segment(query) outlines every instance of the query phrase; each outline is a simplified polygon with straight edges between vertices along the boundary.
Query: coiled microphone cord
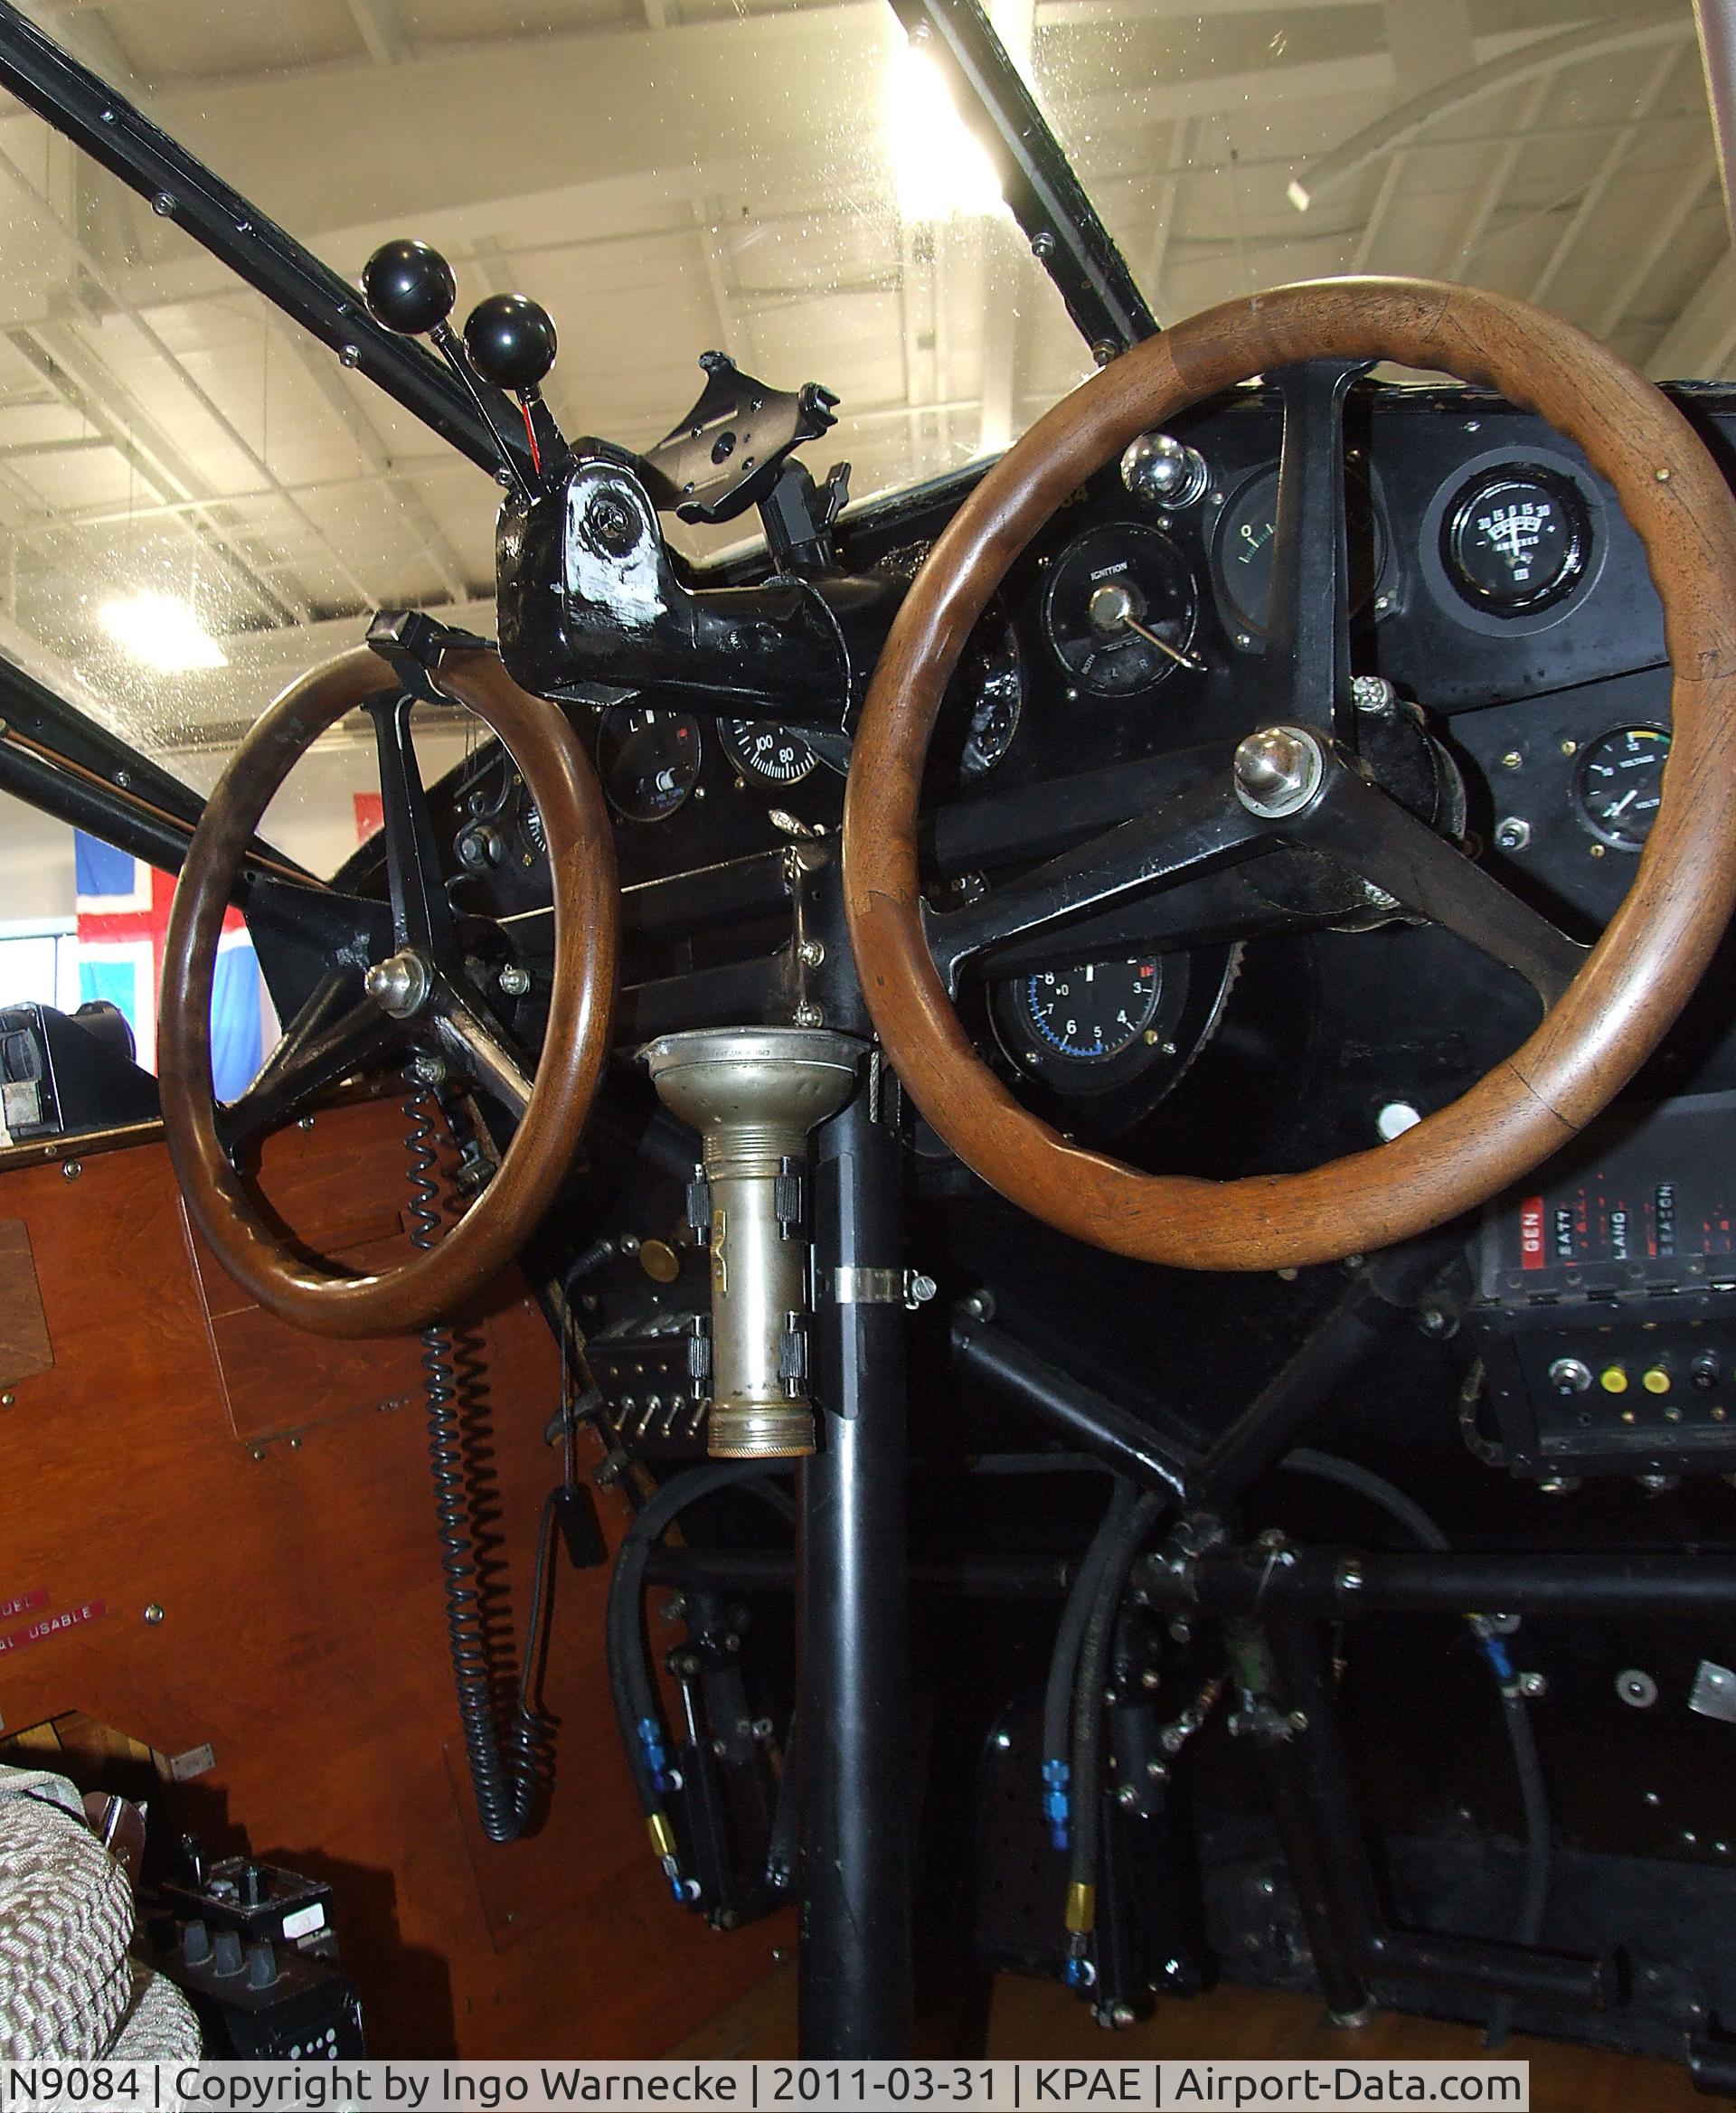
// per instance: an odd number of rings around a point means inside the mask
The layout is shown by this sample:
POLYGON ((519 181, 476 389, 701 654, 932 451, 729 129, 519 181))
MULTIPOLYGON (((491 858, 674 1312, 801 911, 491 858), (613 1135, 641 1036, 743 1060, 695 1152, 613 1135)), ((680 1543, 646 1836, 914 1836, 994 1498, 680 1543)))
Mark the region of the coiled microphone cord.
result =
MULTIPOLYGON (((542 1608, 549 1586, 549 1542, 557 1523, 552 1496, 542 1514, 524 1669, 514 1684, 503 1740, 500 1709, 509 1670, 499 1663, 504 1611, 498 1589, 486 1580, 477 1543, 481 1523, 495 1508, 494 1479, 472 1449, 470 1420, 479 1407, 480 1356, 476 1338, 439 1324, 421 1331, 422 1369, 448 1640, 464 1744, 480 1824, 488 1840, 505 1844, 533 1831, 542 1817, 552 1773, 552 1725, 532 1703, 542 1608)), ((409 1127, 404 1141, 409 1162, 410 1240, 422 1252, 435 1247, 441 1222, 439 1156, 427 1091, 415 1083, 401 1109, 409 1127)))

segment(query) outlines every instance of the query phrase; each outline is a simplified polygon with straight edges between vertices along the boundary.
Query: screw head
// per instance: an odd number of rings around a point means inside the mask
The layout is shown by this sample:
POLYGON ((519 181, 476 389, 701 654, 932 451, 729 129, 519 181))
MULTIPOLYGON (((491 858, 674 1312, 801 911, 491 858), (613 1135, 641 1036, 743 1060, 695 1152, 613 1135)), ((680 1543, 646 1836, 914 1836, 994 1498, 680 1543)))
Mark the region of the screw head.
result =
POLYGON ((1530 841, 1532 833, 1530 823, 1522 817, 1507 816, 1497 821, 1494 835, 1495 844, 1502 851, 1515 852, 1524 849, 1530 841))
POLYGON ((593 497, 585 514, 585 526, 592 540, 608 554, 621 558, 630 553, 639 540, 639 527, 633 509, 618 494, 605 489, 593 497))
POLYGON ((143 1618, 146 1624, 154 1626, 161 1624, 165 1618, 165 1609, 161 1604, 153 1602, 147 1604, 143 1610, 143 1618))
POLYGON ((171 218, 176 211, 176 202, 173 195, 166 192, 159 192, 153 195, 151 202, 152 212, 158 217, 171 218))
POLYGON ((532 983, 531 976, 525 968, 516 964, 509 964, 501 969, 496 980, 498 987, 505 995, 514 998, 522 997, 529 992, 532 983))
POLYGON ((411 1076, 419 1083, 425 1086, 435 1086, 443 1082, 448 1075, 448 1068, 442 1057, 430 1053, 420 1053, 413 1059, 410 1067, 411 1076))
POLYGON ((76 1159, 69 1159, 62 1162, 61 1170, 63 1178, 69 1182, 79 1179, 82 1171, 81 1163, 76 1159))

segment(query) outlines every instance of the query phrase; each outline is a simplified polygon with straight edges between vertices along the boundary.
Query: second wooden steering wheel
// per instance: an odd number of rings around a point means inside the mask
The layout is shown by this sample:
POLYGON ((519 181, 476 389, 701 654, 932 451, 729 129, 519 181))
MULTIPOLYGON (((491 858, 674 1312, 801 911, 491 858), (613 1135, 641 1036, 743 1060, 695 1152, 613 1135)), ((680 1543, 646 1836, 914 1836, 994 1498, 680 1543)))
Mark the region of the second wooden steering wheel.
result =
POLYGON ((844 825, 845 907, 868 1006, 892 1062, 929 1122, 962 1159, 1005 1196, 1065 1233, 1126 1255, 1175 1266, 1241 1270, 1316 1263, 1408 1238, 1486 1202, 1559 1149, 1606 1106, 1656 1047, 1709 964, 1736 894, 1736 504, 1687 421, 1656 388, 1581 332, 1525 302, 1422 280, 1355 279, 1294 286, 1206 311, 1131 349, 1051 411, 988 473, 933 547, 902 608, 869 691, 849 774, 844 825), (1006 931, 1276 843, 1310 843, 1362 879, 1373 900, 1446 925, 1532 980, 1547 1010, 1530 1039, 1461 1097, 1392 1142, 1300 1174, 1218 1182, 1149 1174, 1071 1144, 1020 1106, 972 1048, 948 993, 965 940, 924 911, 918 871, 918 805, 923 762, 939 704, 967 636, 1012 563, 1063 500, 1141 433, 1254 374, 1285 383, 1286 371, 1312 372, 1318 385, 1288 395, 1273 580, 1272 718, 1226 757, 1222 778, 993 893, 970 911, 970 948, 1006 931), (1491 387, 1569 437, 1611 486, 1645 547, 1663 608, 1673 678, 1673 744, 1658 814, 1630 891, 1594 948, 1580 949, 1376 782, 1354 752, 1343 564, 1321 566, 1332 520, 1319 499, 1350 377, 1381 359, 1491 387))

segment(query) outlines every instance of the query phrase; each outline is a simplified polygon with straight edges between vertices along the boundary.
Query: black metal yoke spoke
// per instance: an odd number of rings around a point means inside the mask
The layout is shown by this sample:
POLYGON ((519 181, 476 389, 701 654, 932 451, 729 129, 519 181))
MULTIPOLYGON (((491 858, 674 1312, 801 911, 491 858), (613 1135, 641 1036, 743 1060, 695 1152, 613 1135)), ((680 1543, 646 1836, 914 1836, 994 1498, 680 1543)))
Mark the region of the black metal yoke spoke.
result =
POLYGON ((419 948, 435 960, 456 957, 456 924, 444 885, 434 829, 409 726, 414 701, 408 695, 380 694, 363 706, 373 722, 382 794, 384 850, 396 946, 419 948))
POLYGON ((480 1090, 485 1090, 515 1118, 522 1118, 531 1096, 534 1066, 514 1037, 501 1026, 482 1003, 473 999, 464 979, 436 972, 429 1012, 439 1043, 480 1090))
POLYGON ((1354 766, 1328 751, 1320 794, 1307 811, 1282 826, 1294 841, 1321 851, 1411 912, 1453 933, 1530 981, 1547 1010, 1562 995, 1590 951, 1530 907, 1413 813, 1363 777, 1354 766))
POLYGON ((950 993, 956 993, 958 973, 966 960, 987 948, 1143 889, 1173 882, 1263 847, 1269 832, 1234 797, 1227 750, 1221 773, 1178 793, 1148 812, 1133 817, 954 911, 924 915, 930 953, 950 993))
POLYGON ((1269 720, 1313 729, 1354 742, 1349 634, 1350 618, 1349 556, 1344 481, 1344 401, 1353 383, 1368 371, 1369 363, 1324 359, 1287 366, 1273 376, 1282 401, 1283 421, 1264 666, 1270 687, 1269 720))
POLYGON ((346 1078, 380 1063, 401 1044, 403 1027, 362 994, 362 978, 353 967, 330 970, 285 1031, 259 1073, 237 1099, 217 1108, 219 1136, 228 1149, 288 1121, 319 1093, 346 1078))

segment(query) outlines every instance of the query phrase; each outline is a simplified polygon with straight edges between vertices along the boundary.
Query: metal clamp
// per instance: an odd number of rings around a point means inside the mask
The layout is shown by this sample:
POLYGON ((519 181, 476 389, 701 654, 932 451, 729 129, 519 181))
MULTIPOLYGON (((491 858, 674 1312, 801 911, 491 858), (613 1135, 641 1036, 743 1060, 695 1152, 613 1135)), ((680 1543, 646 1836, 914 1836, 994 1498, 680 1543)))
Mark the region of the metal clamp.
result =
POLYGON ((912 1312, 935 1296, 937 1286, 933 1278, 916 1270, 845 1266, 835 1269, 831 1275, 830 1296, 837 1305, 901 1305, 912 1312))

